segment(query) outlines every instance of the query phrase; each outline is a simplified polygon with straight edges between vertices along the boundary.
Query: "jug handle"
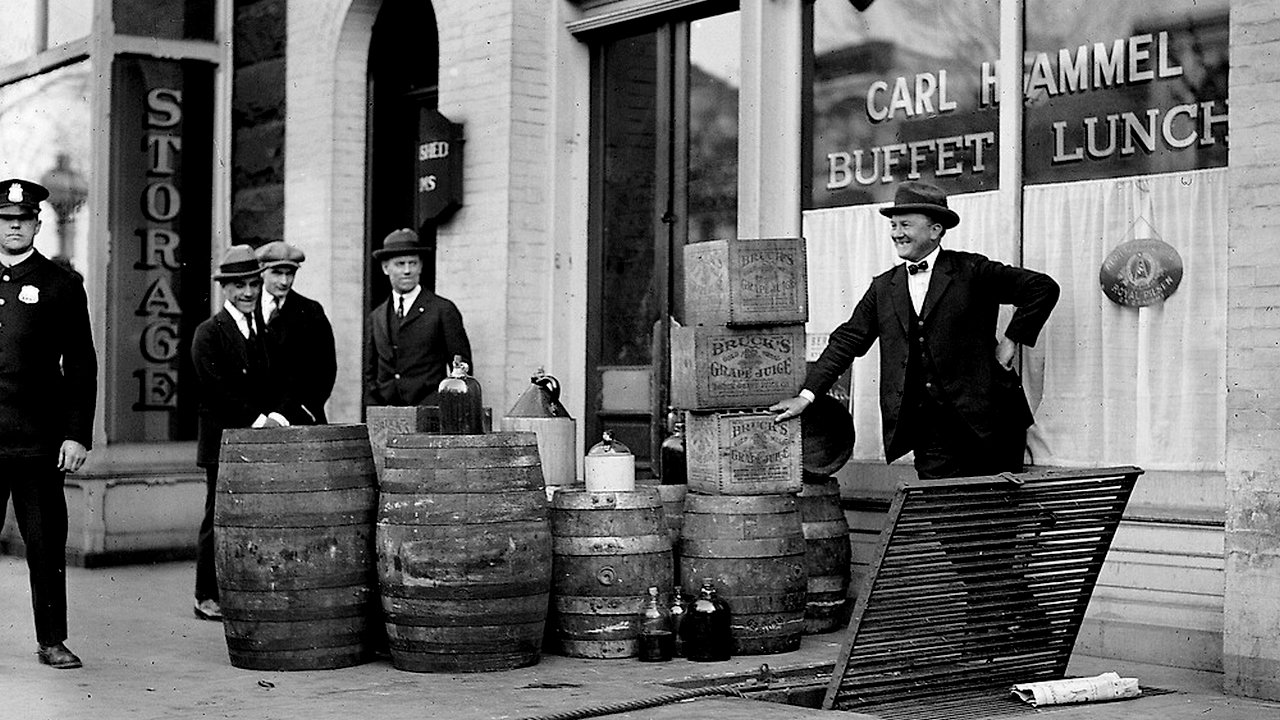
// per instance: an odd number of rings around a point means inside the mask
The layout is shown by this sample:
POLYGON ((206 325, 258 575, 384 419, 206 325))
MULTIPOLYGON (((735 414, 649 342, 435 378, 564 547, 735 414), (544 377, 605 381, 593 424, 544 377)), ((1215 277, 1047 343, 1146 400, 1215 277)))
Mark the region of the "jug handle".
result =
POLYGON ((548 375, 542 375, 533 379, 533 382, 546 388, 550 395, 553 401, 558 401, 560 396, 560 385, 555 377, 548 375))

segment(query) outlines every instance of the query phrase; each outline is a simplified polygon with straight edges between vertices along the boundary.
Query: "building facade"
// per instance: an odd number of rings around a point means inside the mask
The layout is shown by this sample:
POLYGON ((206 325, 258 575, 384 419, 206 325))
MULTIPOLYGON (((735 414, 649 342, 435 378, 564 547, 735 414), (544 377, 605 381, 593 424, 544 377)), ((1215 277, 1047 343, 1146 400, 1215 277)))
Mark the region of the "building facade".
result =
MULTIPOLYGON (((360 366, 365 313, 388 292, 370 253, 393 228, 414 227, 434 249, 426 281, 463 310, 487 404, 500 417, 540 367, 559 378, 585 450, 608 427, 634 449, 644 470, 662 438, 669 395, 669 328, 683 318, 682 246, 711 238, 805 236, 809 258, 811 358, 892 254, 877 210, 900 180, 919 177, 947 187, 963 222, 943 243, 1050 272, 1065 292, 1043 339, 1020 360, 1037 418, 1029 449, 1034 463, 1073 466, 1138 465, 1145 470, 1083 628, 1079 652, 1221 672, 1229 691, 1276 699, 1280 529, 1274 521, 1280 475, 1277 315, 1268 236, 1277 214, 1267 191, 1280 179, 1270 160, 1278 82, 1267 59, 1280 48, 1280 22, 1267 2, 986 2, 799 0, 170 0, 141 9, 135 0, 23 0, 31 41, 0 48, 0 174, 42 179, 57 191, 37 247, 67 257, 85 277, 104 366, 97 447, 85 472, 68 484, 81 559, 101 563, 184 548, 200 517, 191 414, 183 395, 188 334, 219 302, 207 270, 226 245, 284 239, 308 253, 296 286, 325 306, 338 334, 339 379, 327 412, 334 422, 361 422, 360 366)), ((860 434, 853 461, 839 477, 856 544, 869 545, 883 501, 911 466, 880 462, 874 361, 857 362, 846 387, 860 434)))

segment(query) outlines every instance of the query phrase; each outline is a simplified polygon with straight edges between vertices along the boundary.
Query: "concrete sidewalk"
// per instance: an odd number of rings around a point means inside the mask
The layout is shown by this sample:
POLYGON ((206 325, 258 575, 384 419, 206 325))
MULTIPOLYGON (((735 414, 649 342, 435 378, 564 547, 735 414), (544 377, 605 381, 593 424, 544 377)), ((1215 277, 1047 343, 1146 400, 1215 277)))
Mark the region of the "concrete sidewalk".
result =
MULTIPOLYGON (((491 720, 540 716, 674 693, 669 683, 692 677, 724 678, 754 672, 763 662, 778 670, 833 663, 843 633, 805 637, 801 649, 793 653, 733 659, 722 663, 641 663, 635 660, 584 660, 547 655, 534 667, 504 672, 473 674, 420 674, 397 671, 385 659, 350 668, 329 671, 269 672, 236 669, 229 664, 221 624, 196 620, 191 612, 192 562, 95 569, 69 568, 71 648, 86 662, 82 670, 59 671, 37 664, 25 561, 0 556, 0 720, 83 720, 221 718, 266 720, 375 718, 379 720, 491 720)), ((1113 719, 1158 720, 1255 720, 1280 717, 1280 704, 1222 696, 1219 676, 1076 657, 1070 674, 1085 675, 1111 670, 1139 678, 1143 685, 1181 691, 1120 702, 1053 709, 1053 720, 1113 719)), ((832 717, 830 712, 756 700, 716 697, 605 716, 619 720, 673 720, 699 718, 790 720, 832 717)), ((1021 716, 1040 714, 1028 708, 1021 716)))

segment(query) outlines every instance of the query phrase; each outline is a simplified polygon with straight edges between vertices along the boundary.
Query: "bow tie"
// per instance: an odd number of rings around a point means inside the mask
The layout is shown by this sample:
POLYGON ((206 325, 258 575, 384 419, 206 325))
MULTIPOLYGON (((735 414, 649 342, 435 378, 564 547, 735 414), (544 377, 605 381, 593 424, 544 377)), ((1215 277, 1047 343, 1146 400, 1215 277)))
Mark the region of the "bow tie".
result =
POLYGON ((927 260, 924 260, 915 264, 908 263, 907 268, 910 275, 914 275, 918 273, 928 270, 929 265, 927 260))

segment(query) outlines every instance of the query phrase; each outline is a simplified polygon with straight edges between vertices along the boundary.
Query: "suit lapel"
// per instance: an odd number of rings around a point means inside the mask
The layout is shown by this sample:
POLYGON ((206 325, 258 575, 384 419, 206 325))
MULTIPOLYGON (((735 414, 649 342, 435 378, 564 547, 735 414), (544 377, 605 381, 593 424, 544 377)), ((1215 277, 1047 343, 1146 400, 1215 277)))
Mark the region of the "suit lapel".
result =
POLYGON ((949 255, 944 251, 938 254, 935 267, 931 275, 931 279, 922 305, 921 318, 926 319, 936 306, 951 282, 951 273, 952 269, 949 255))
POLYGON ((889 280, 892 303, 904 332, 908 331, 912 309, 910 294, 908 289, 906 265, 901 263, 890 275, 889 280))
POLYGON ((240 331, 237 323, 224 307, 216 316, 216 322, 219 328, 231 346, 235 348, 243 367, 249 367, 250 362, 246 340, 240 331))
POLYGON ((401 329, 417 321, 421 316, 425 314, 425 306, 428 300, 429 292, 423 288, 419 293, 412 306, 406 310, 405 317, 401 324, 401 329))

